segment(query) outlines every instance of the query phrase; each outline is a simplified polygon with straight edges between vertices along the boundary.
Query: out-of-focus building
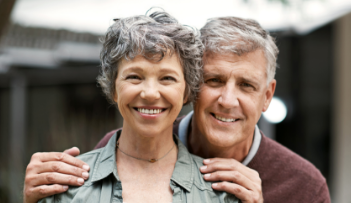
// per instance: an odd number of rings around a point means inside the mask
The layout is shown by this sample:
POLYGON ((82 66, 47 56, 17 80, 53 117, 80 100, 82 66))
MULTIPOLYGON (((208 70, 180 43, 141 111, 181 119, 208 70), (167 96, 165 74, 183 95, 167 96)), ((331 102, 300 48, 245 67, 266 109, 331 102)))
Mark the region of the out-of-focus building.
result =
MULTIPOLYGON (((115 107, 107 102, 95 81, 99 71, 99 52, 101 45, 99 38, 102 34, 89 28, 84 32, 84 28, 56 27, 38 23, 34 25, 26 24, 27 21, 16 20, 18 15, 6 29, 0 40, 0 164, 0 202, 19 202, 21 197, 21 186, 23 182, 23 174, 32 154, 39 151, 60 151, 76 145, 84 152, 91 150, 105 133, 122 125, 122 119, 115 107)), ((269 126, 273 130, 266 133, 281 143, 310 161, 320 170, 327 179, 333 202, 348 202, 349 192, 351 185, 351 158, 351 136, 348 135, 351 130, 351 88, 351 7, 345 7, 317 20, 307 20, 303 22, 291 21, 286 24, 282 23, 275 26, 257 20, 270 30, 276 38, 280 53, 278 59, 279 68, 276 75, 277 83, 276 96, 284 101, 288 109, 288 115, 281 123, 269 126)), ((31 3, 27 1, 19 1, 25 4, 29 8, 31 3)), ((185 114, 191 108, 187 107, 180 113, 185 114)))

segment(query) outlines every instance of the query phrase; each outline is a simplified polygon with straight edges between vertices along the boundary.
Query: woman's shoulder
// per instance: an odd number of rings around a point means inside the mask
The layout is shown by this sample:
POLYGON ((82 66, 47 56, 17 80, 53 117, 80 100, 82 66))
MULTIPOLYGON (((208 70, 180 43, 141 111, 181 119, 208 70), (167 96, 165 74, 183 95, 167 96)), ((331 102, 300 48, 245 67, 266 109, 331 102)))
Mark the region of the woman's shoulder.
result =
POLYGON ((90 167, 89 175, 90 175, 89 179, 86 180, 82 186, 74 187, 76 186, 69 186, 69 188, 67 191, 63 193, 50 196, 39 201, 39 203, 46 203, 67 202, 71 202, 77 194, 80 190, 80 192, 84 191, 88 192, 88 191, 92 192, 88 189, 92 184, 91 182, 92 178, 92 175, 94 172, 95 167, 97 163, 102 150, 102 148, 94 150, 93 150, 80 155, 75 158, 77 158, 83 161, 89 165, 90 167), (85 188, 82 190, 80 189, 85 188))
POLYGON ((97 160, 103 149, 104 148, 100 148, 98 149, 94 149, 96 150, 89 151, 76 157, 77 158, 83 161, 89 165, 91 170, 92 170, 94 165, 95 165, 97 160))
POLYGON ((205 181, 203 177, 203 175, 205 175, 200 172, 200 167, 204 165, 203 162, 204 159, 198 156, 191 154, 190 153, 193 163, 194 167, 194 185, 198 193, 202 193, 201 198, 200 198, 202 201, 221 202, 225 202, 238 203, 238 200, 234 195, 227 193, 219 191, 216 191, 212 189, 212 183, 214 182, 205 181))
POLYGON ((194 184, 198 189, 203 190, 213 191, 212 186, 211 187, 212 182, 205 181, 203 178, 203 174, 200 171, 200 167, 202 167, 204 165, 203 162, 204 159, 198 156, 191 154, 190 153, 193 164, 194 176, 194 184))

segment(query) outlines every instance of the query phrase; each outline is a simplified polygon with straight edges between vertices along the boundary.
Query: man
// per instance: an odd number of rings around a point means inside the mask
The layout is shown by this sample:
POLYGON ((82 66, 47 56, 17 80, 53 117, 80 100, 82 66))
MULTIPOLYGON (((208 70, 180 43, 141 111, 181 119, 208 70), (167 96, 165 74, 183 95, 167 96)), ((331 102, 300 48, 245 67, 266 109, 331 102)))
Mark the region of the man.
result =
MULTIPOLYGON (((317 169, 310 163, 274 141, 264 136, 256 125, 262 112, 266 111, 274 94, 276 83, 274 79, 278 50, 272 38, 257 22, 233 17, 211 19, 201 30, 201 37, 205 46, 204 63, 204 83, 201 87, 197 100, 194 104, 194 111, 175 122, 174 130, 191 153, 208 159, 204 160, 204 165, 201 169, 205 180, 212 181, 222 181, 212 185, 213 189, 235 194, 242 202, 304 202, 330 202, 329 192, 325 179, 317 169)), ((87 169, 83 169, 84 163, 64 153, 39 153, 34 155, 27 169, 24 193, 27 202, 34 202, 43 197, 65 191, 67 187, 56 185, 81 185, 88 176, 87 169)), ((101 140, 97 147, 103 147, 107 142, 114 132, 110 132, 101 140)), ((73 156, 80 153, 74 148, 67 152, 73 156)))

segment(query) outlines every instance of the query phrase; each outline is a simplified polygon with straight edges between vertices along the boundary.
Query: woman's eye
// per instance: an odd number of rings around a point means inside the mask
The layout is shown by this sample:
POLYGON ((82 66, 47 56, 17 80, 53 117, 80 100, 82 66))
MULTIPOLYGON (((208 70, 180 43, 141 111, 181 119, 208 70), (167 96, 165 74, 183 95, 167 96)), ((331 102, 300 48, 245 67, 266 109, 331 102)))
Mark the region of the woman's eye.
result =
POLYGON ((162 80, 169 81, 176 81, 176 79, 170 76, 166 76, 162 78, 162 80))
POLYGON ((131 76, 127 76, 126 79, 137 80, 141 79, 140 78, 139 76, 135 75, 129 75, 131 76))

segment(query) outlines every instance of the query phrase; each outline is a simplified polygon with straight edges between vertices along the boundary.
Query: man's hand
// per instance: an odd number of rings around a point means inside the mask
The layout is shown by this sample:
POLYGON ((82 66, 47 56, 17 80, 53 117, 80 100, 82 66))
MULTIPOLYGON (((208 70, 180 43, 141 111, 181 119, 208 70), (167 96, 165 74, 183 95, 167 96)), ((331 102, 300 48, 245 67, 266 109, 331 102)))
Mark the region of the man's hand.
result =
POLYGON ((27 167, 26 172, 24 186, 24 203, 32 203, 37 202, 41 199, 52 195, 64 192, 68 189, 68 185, 75 186, 80 186, 84 184, 84 180, 88 179, 89 176, 88 172, 90 168, 87 164, 76 158, 72 156, 78 156, 80 152, 77 147, 73 147, 73 148, 66 150, 62 153, 58 152, 41 153, 37 153, 33 154, 30 162, 27 167))
POLYGON ((261 181, 258 172, 245 166, 239 162, 233 159, 217 158, 210 159, 206 159, 203 161, 204 165, 199 169, 204 174, 204 179, 207 181, 223 181, 221 182, 212 184, 212 188, 216 190, 223 191, 233 194, 244 203, 263 203, 263 199, 261 181))

